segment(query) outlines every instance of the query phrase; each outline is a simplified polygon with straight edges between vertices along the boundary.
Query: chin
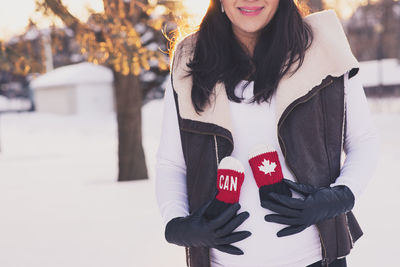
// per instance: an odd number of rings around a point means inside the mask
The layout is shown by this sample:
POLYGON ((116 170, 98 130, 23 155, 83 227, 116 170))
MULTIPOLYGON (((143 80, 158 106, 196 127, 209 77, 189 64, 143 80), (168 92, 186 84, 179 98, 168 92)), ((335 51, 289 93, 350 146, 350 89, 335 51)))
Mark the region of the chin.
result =
POLYGON ((256 33, 263 29, 264 25, 246 25, 246 27, 240 27, 240 30, 247 33, 256 33))

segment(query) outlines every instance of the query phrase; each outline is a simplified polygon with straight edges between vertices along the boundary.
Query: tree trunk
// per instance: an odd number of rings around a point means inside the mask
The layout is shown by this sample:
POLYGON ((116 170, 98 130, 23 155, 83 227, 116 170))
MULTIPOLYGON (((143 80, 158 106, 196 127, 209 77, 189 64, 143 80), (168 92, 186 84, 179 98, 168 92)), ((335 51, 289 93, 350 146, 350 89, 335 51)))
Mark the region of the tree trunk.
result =
POLYGON ((116 103, 116 108, 118 128, 118 146, 119 168, 118 181, 127 181, 144 179, 148 178, 144 152, 142 144, 141 114, 142 100, 142 91, 139 85, 139 78, 131 74, 127 75, 123 75, 113 70, 114 76, 114 87, 116 103))
POLYGON ((313 12, 319 11, 323 9, 323 1, 321 0, 312 0, 308 1, 308 4, 311 9, 312 13, 313 12))

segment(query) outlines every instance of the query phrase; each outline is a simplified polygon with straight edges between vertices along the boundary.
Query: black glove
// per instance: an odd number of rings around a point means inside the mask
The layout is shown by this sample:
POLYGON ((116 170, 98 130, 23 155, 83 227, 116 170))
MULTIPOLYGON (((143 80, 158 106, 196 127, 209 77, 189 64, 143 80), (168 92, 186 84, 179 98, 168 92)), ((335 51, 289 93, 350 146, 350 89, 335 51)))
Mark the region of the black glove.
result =
POLYGON ((248 231, 241 231, 232 233, 235 229, 245 221, 249 216, 249 212, 243 212, 237 215, 235 214, 240 208, 240 204, 236 203, 230 206, 216 217, 210 220, 205 217, 204 214, 211 202, 210 201, 199 209, 188 216, 184 217, 178 217, 173 219, 167 223, 165 231, 165 237, 168 242, 187 247, 211 247, 230 254, 238 255, 242 255, 243 251, 236 247, 229 244, 245 239, 252 234, 248 231))
POLYGON ((328 219, 349 211, 353 208, 355 199, 353 194, 347 186, 342 185, 329 188, 317 188, 311 185, 296 183, 286 179, 282 180, 292 189, 306 196, 305 199, 292 198, 274 193, 268 194, 274 201, 263 201, 261 206, 279 214, 265 215, 265 220, 269 222, 274 222, 282 224, 291 225, 283 229, 278 232, 276 236, 281 237, 298 233, 310 226, 323 220, 328 219))
POLYGON ((289 197, 292 197, 292 194, 289 187, 282 181, 272 184, 261 186, 259 189, 260 202, 262 203, 263 201, 274 200, 270 197, 270 193, 274 192, 275 193, 285 195, 289 197))

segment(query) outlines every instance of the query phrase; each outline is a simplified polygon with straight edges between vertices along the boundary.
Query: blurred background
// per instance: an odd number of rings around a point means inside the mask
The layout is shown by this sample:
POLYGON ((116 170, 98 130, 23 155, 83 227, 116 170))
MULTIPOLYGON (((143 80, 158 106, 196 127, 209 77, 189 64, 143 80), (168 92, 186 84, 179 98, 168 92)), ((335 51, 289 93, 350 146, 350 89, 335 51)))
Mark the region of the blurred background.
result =
MULTIPOLYGON (((185 266, 185 250, 164 241, 162 220, 159 214, 154 193, 155 159, 161 128, 164 87, 168 74, 169 62, 167 37, 176 32, 178 37, 177 24, 184 25, 181 31, 189 31, 198 25, 209 4, 206 0, 16 0, 3 3, 0 15, 0 266, 10 267, 167 266, 185 266)), ((400 266, 395 259, 400 236, 398 211, 400 207, 400 201, 398 197, 400 162, 400 0, 309 0, 312 11, 330 8, 335 9, 342 22, 354 54, 361 63, 360 72, 374 121, 381 139, 381 160, 368 188, 357 202, 354 211, 365 233, 348 257, 349 266, 400 266)))

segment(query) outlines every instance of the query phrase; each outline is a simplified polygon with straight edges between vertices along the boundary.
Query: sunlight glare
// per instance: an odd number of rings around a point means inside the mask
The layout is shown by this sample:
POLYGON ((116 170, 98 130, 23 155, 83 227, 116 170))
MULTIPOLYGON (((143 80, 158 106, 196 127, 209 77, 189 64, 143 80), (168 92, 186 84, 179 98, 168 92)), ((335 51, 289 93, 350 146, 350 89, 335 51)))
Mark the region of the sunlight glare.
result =
POLYGON ((184 3, 185 6, 187 11, 191 16, 190 21, 188 21, 189 25, 193 27, 195 27, 199 25, 201 21, 207 10, 210 1, 204 0, 185 0, 184 3))

